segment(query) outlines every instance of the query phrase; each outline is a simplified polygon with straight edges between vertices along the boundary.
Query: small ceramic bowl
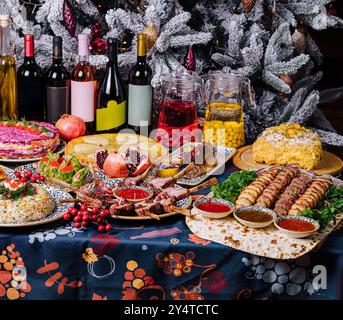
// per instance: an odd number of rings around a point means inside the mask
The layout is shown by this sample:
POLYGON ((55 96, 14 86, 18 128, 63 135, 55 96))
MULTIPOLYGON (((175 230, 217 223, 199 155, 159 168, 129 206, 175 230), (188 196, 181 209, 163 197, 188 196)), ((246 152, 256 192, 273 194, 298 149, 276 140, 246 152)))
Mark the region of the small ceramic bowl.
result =
POLYGON ((193 208, 192 213, 197 213, 209 218, 216 218, 218 219, 223 218, 231 214, 233 210, 234 206, 234 204, 230 202, 223 199, 218 198, 214 198, 202 197, 198 199, 193 203, 193 208), (218 205, 222 205, 227 207, 227 210, 219 212, 213 212, 202 209, 200 209, 201 206, 208 203, 211 203, 215 205, 218 204, 218 205))
POLYGON ((247 207, 242 207, 234 211, 233 214, 237 221, 246 226, 252 228, 263 228, 268 226, 273 223, 277 216, 275 212, 267 208, 254 206, 245 206, 247 207), (256 211, 261 212, 270 216, 270 220, 261 222, 251 221, 243 218, 238 215, 241 213, 246 212, 250 212, 252 211, 256 211))
POLYGON ((147 200, 151 198, 154 194, 153 190, 149 188, 141 186, 137 186, 131 185, 133 186, 126 186, 120 187, 114 190, 113 193, 114 196, 119 199, 124 199, 129 202, 139 202, 147 200), (146 196, 136 198, 132 198, 124 197, 126 196, 119 194, 122 192, 127 190, 137 190, 137 193, 142 192, 146 193, 146 196))
POLYGON ((318 222, 316 220, 303 216, 285 216, 281 217, 278 217, 274 222, 275 227, 279 229, 281 232, 290 237, 295 238, 304 238, 308 237, 312 235, 319 230, 320 226, 318 222), (279 225, 281 221, 285 221, 283 220, 296 220, 305 221, 313 225, 313 230, 305 231, 294 231, 287 229, 284 228, 279 225))

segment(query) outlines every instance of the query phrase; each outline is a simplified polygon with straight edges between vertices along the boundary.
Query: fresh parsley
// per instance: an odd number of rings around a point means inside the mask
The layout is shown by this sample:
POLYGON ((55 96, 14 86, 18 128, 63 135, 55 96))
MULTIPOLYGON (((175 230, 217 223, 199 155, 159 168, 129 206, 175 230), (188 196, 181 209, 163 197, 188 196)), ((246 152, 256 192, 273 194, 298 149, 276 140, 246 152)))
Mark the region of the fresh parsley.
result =
POLYGON ((254 171, 244 170, 242 171, 238 171, 231 174, 225 181, 218 185, 212 187, 211 190, 214 194, 214 197, 218 198, 222 198, 231 202, 234 203, 244 187, 248 185, 257 177, 257 173, 254 171))
POLYGON ((330 221, 336 222, 336 217, 337 213, 343 210, 343 186, 332 186, 325 194, 315 209, 307 208, 305 212, 300 214, 308 217, 318 221, 322 230, 330 221))
POLYGON ((0 195, 2 195, 2 198, 5 199, 16 200, 22 198, 26 196, 30 196, 35 194, 37 192, 36 191, 35 187, 30 184, 26 184, 24 187, 14 191, 11 191, 6 188, 2 185, 0 185, 0 195))

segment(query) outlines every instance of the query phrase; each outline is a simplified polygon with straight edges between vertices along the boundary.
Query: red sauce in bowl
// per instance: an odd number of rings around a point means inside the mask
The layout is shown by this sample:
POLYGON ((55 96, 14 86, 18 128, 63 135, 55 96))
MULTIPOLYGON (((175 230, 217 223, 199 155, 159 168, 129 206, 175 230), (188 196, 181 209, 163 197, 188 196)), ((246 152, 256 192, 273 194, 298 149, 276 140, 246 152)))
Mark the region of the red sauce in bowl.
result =
POLYGON ((311 223, 310 222, 298 219, 284 219, 279 222, 278 225, 282 228, 290 231, 301 232, 313 231, 315 228, 315 226, 311 223))
POLYGON ((229 206, 221 203, 211 202, 213 201, 207 201, 209 202, 205 202, 198 205, 197 206, 198 209, 208 212, 217 213, 221 213, 230 211, 231 209, 229 206))
POLYGON ((120 190, 117 192, 117 196, 128 200, 135 200, 144 199, 150 196, 150 194, 148 191, 140 189, 141 188, 130 188, 126 189, 120 190))

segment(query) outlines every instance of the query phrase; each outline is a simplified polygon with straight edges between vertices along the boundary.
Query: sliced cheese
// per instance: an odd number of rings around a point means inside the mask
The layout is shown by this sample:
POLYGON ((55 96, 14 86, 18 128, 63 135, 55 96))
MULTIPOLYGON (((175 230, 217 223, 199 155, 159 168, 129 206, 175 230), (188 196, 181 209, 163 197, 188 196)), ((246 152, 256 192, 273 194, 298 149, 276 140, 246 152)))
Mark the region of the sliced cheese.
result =
POLYGON ((98 135, 92 135, 90 136, 85 136, 83 139, 83 141, 87 143, 94 144, 102 146, 109 145, 110 142, 108 138, 98 135))
POLYGON ((75 144, 74 147, 74 152, 76 153, 87 152, 94 152, 100 147, 97 145, 87 144, 83 144, 79 143, 81 144, 75 144))

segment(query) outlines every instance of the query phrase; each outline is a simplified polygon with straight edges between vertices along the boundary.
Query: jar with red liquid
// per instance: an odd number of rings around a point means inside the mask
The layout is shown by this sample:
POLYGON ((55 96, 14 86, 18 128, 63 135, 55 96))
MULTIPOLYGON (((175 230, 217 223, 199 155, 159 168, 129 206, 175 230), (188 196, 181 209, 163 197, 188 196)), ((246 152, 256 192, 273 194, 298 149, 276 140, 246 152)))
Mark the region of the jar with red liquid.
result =
POLYGON ((196 102, 197 87, 199 83, 195 73, 187 71, 175 71, 170 74, 163 84, 163 98, 160 105, 158 121, 157 140, 158 140, 169 148, 176 148, 190 141, 199 141, 201 138, 201 131, 197 130, 198 124, 196 102))

